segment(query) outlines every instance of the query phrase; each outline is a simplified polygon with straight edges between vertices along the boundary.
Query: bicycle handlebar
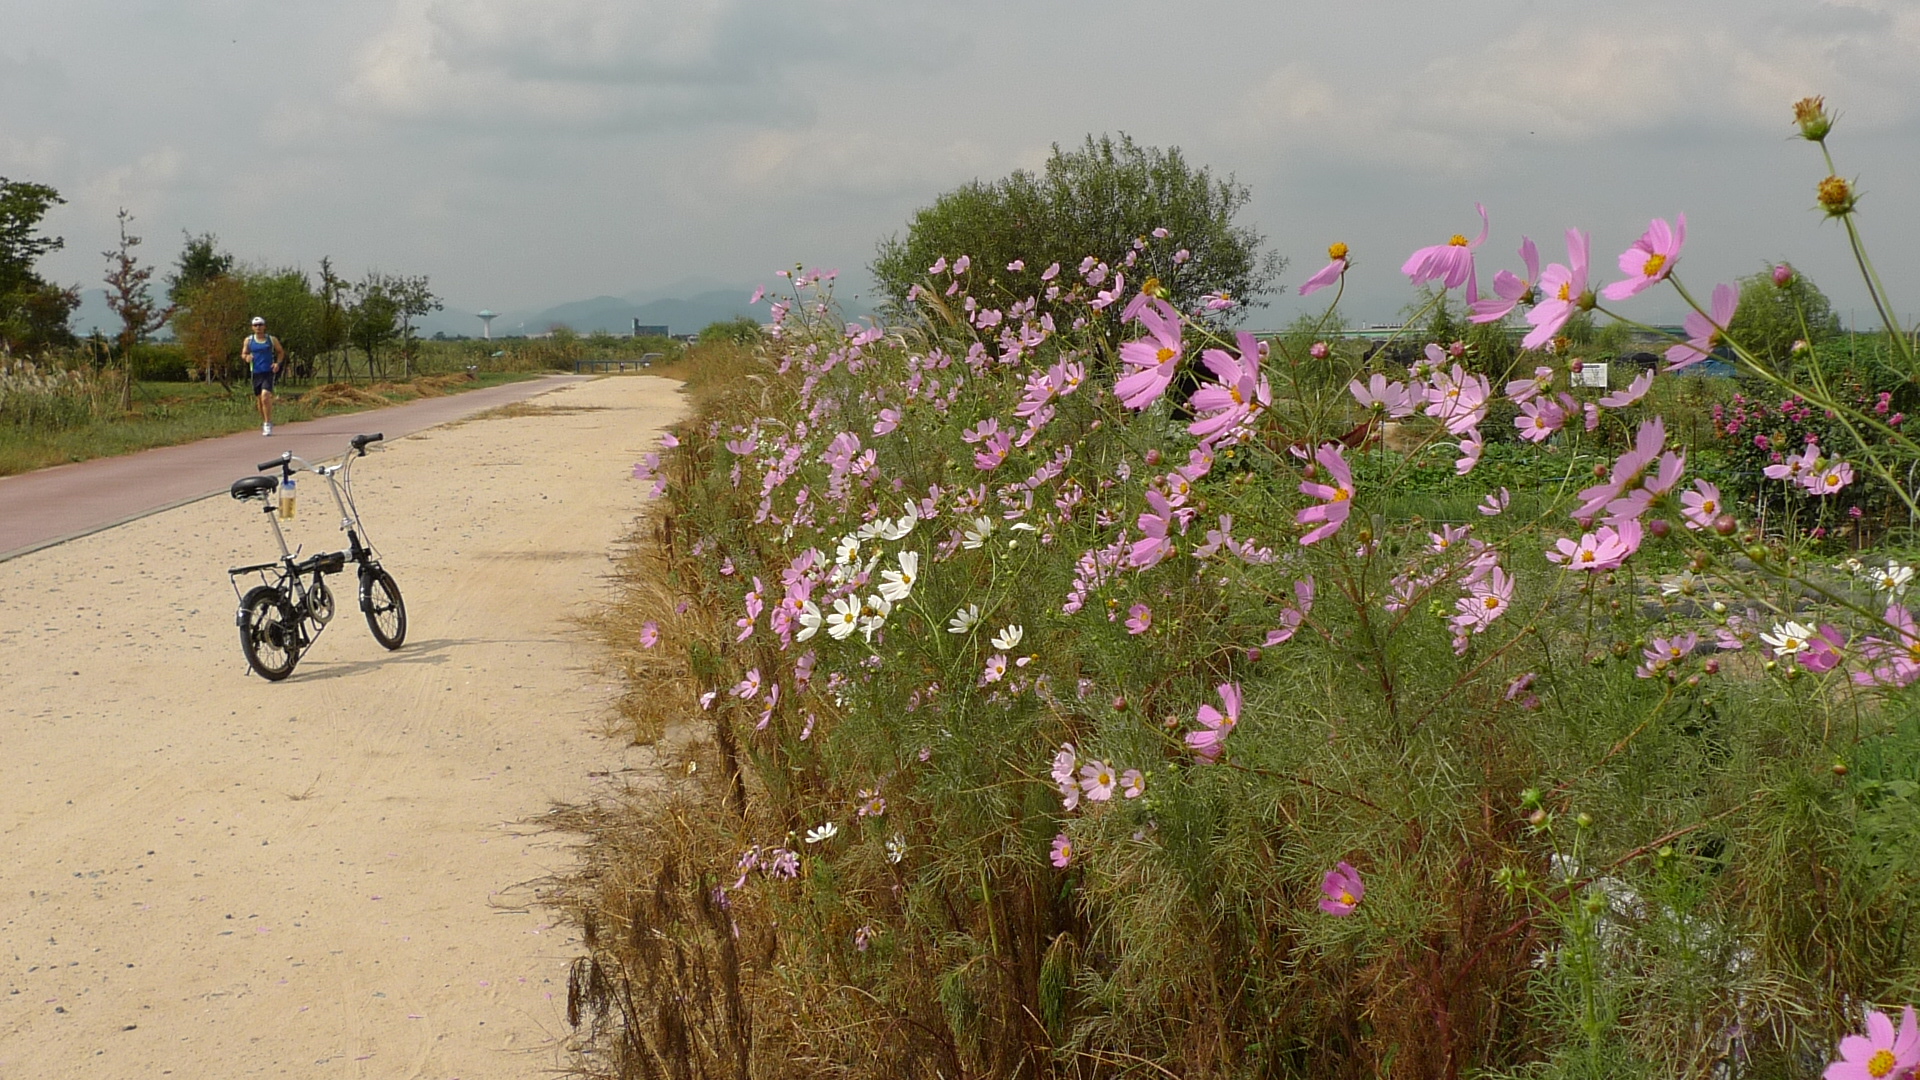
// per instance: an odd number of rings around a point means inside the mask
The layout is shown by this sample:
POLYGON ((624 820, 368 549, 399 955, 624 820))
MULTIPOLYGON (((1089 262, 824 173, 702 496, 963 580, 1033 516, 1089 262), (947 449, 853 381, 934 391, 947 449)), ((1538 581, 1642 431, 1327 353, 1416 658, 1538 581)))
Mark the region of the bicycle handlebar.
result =
POLYGON ((266 471, 282 467, 286 462, 287 458, 280 458, 261 463, 257 465, 257 471, 266 471))

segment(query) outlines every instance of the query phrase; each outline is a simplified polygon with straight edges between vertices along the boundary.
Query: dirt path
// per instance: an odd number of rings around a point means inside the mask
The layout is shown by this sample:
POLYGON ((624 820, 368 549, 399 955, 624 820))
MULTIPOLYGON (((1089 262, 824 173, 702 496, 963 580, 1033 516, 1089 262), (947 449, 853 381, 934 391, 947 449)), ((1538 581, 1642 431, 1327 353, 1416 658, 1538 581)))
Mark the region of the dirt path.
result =
MULTIPOLYGON (((271 685, 245 671, 224 568, 268 556, 272 539, 255 511, 224 498, 196 502, 0 565, 0 1077, 528 1077, 548 1074, 565 1031, 565 966, 575 942, 529 902, 528 882, 569 862, 565 844, 520 823, 592 790, 596 773, 653 767, 648 751, 624 751, 597 736, 613 688, 591 675, 596 650, 570 620, 603 592, 609 553, 645 500, 629 469, 681 407, 672 382, 637 375, 570 385, 508 415, 428 430, 358 464, 361 512, 408 601, 408 644, 391 655, 374 643, 351 599, 287 682, 271 685)), ((294 532, 312 551, 341 545, 333 520, 306 490, 294 532)))

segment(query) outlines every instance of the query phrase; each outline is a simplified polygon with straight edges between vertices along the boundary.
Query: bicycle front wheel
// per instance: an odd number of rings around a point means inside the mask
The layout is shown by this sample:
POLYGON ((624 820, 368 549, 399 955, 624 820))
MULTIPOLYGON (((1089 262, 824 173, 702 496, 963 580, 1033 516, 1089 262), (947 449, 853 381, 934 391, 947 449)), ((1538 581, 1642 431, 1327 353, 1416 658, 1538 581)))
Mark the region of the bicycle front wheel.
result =
POLYGON ((382 568, 363 573, 361 581, 361 606, 373 637, 387 650, 397 650, 404 643, 407 627, 407 617, 403 599, 396 583, 390 573, 382 568))
POLYGON ((281 681, 291 674, 299 658, 298 616, 279 589, 261 584, 250 590, 242 599, 238 619, 242 648, 249 667, 268 681, 281 681))

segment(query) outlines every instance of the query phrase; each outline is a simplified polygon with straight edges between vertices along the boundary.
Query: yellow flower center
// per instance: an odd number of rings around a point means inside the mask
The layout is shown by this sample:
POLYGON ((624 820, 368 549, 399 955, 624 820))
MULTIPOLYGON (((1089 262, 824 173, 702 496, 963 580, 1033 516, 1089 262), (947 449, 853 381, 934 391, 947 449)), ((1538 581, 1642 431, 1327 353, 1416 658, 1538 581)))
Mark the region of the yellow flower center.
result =
POLYGON ((1483 602, 1485 607, 1489 610, 1495 610, 1500 606, 1501 600, 1496 596, 1490 595, 1485 597, 1483 602))
POLYGON ((1584 550, 1579 553, 1578 557, 1581 562, 1592 562, 1596 557, 1596 553, 1590 550, 1584 550))
POLYGON ((1667 260, 1665 254, 1655 253, 1649 256, 1645 262, 1643 269, 1643 276, 1650 277, 1655 277, 1659 275, 1667 260))
POLYGON ((1241 405, 1245 403, 1238 387, 1231 387, 1229 390, 1230 397, 1236 405, 1241 405))
POLYGON ((1717 501, 1709 499, 1704 499, 1700 505, 1702 512, 1707 515, 1714 515, 1717 511, 1717 501))
POLYGON ((1157 277, 1150 277, 1142 284, 1141 293, 1145 295, 1157 297, 1161 295, 1162 289, 1160 281, 1157 277))
POLYGON ((1468 246, 1469 242, 1467 238, 1462 234, 1454 234, 1448 242, 1450 246, 1458 246, 1463 247, 1468 246))
POLYGON ((1337 242, 1330 245, 1328 249, 1328 253, 1330 260, 1336 261, 1345 259, 1348 255, 1349 251, 1348 244, 1337 242))
POLYGON ((1339 903, 1349 906, 1357 905, 1357 899, 1348 891, 1343 889, 1339 896, 1339 903))
POLYGON ((1836 473, 1828 473, 1826 476, 1826 484, 1837 486, 1840 482, 1840 476, 1836 473))
POLYGON ((1351 496, 1351 492, 1343 488, 1338 488, 1332 497, 1331 501, 1337 503, 1347 501, 1351 496))
POLYGON ((1162 347, 1157 351, 1156 356, 1158 361, 1164 363, 1174 358, 1177 354, 1173 349, 1162 347))
POLYGON ((1568 283, 1563 283, 1560 287, 1557 294, 1557 298, 1562 301, 1571 301, 1570 282, 1568 283))
POLYGON ((1891 1074, 1897 1062, 1896 1056, 1888 1049, 1883 1048, 1876 1051, 1867 1064, 1867 1070, 1870 1076, 1877 1078, 1882 1078, 1891 1074))

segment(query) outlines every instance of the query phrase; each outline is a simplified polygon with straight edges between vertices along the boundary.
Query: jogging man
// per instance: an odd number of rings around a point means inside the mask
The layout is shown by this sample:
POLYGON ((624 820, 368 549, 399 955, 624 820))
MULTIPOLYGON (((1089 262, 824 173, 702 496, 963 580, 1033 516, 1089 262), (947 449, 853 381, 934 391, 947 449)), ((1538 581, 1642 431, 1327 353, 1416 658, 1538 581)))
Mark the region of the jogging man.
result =
POLYGON ((256 315, 251 321, 252 333, 243 343, 242 359, 250 364, 253 391, 263 424, 262 436, 271 436, 273 431, 272 414, 274 381, 284 361, 285 351, 278 339, 267 335, 265 319, 256 315))

